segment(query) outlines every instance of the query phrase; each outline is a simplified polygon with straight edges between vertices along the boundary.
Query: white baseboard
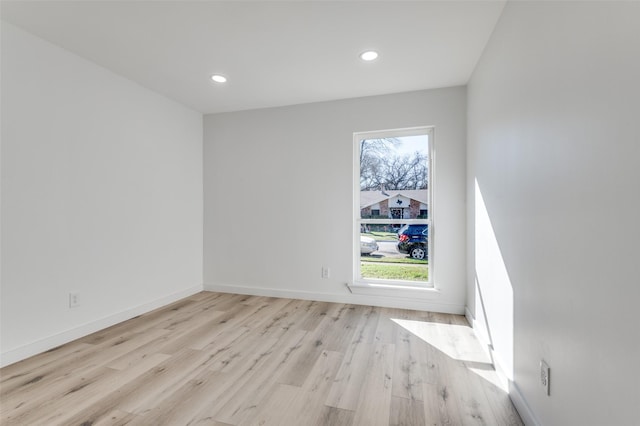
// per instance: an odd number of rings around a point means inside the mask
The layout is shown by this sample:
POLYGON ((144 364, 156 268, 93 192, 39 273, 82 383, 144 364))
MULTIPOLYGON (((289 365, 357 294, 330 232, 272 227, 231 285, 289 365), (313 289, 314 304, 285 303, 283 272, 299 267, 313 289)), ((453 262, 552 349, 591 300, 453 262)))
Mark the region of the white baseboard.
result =
POLYGON ((409 309, 442 313, 461 314, 464 312, 464 306, 460 305, 444 303, 432 300, 422 300, 410 298, 354 294, 347 291, 343 294, 311 292, 295 290, 233 285, 219 284, 210 284, 204 283, 204 290, 209 291, 249 295, 286 298, 350 304, 374 306, 405 309, 409 309))
POLYGON ((526 426, 541 426, 541 423, 538 421, 515 382, 509 380, 509 396, 520 416, 526 426))
POLYGON ((467 320, 469 324, 474 330, 475 333, 482 343, 488 343, 488 336, 482 335, 481 337, 479 327, 477 327, 475 318, 467 306, 466 308, 465 306, 465 317, 467 320))
POLYGON ((493 362, 494 367, 498 375, 501 382, 508 384, 508 388, 509 396, 517 411, 526 426, 540 426, 541 424, 536 418, 526 401, 516 383, 507 377, 502 366, 499 361, 500 357, 496 353, 484 328, 478 325, 475 318, 467 307, 465 307, 465 316, 477 337, 487 350, 493 362))
POLYGON ((0 354, 0 367, 6 366, 61 345, 140 315, 169 304, 181 299, 203 291, 203 285, 197 285, 131 308, 54 335, 39 340, 19 347, 0 354))

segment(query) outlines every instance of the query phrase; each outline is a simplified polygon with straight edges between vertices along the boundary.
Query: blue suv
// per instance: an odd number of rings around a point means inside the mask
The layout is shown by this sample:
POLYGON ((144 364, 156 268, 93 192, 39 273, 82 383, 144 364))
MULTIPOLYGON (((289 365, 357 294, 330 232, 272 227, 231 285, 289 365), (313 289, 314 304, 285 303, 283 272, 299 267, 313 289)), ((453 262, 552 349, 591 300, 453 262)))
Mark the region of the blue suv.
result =
POLYGON ((398 241, 397 248, 400 253, 409 254, 412 258, 420 260, 426 260, 428 257, 428 225, 411 224, 403 226, 398 232, 398 241))

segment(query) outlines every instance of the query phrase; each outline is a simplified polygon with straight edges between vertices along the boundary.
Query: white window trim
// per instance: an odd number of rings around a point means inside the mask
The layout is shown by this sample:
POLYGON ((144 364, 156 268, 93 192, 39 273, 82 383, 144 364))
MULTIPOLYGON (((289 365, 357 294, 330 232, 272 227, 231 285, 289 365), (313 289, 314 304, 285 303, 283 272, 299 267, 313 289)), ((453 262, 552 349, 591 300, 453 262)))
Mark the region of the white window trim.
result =
POLYGON ((353 136, 353 262, 354 273, 353 283, 347 285, 352 293, 386 296, 414 297, 420 299, 430 299, 440 295, 440 291, 436 284, 434 263, 433 246, 435 237, 434 192, 435 162, 434 135, 435 131, 433 126, 418 127, 364 132, 356 132, 353 136), (383 138, 423 135, 428 135, 429 163, 428 171, 429 175, 428 199, 429 219, 405 219, 402 223, 428 223, 429 227, 428 249, 429 257, 429 282, 400 281, 377 279, 360 279, 360 225, 366 223, 388 223, 388 219, 360 219, 360 141, 364 139, 383 138))

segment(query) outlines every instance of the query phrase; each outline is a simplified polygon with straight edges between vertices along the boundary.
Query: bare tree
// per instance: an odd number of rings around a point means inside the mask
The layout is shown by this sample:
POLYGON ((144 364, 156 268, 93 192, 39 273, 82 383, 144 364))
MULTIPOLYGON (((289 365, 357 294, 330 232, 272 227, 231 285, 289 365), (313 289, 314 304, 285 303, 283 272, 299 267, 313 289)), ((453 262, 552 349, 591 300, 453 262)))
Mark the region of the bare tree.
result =
POLYGON ((381 139, 364 139, 360 141, 360 164, 362 165, 368 159, 387 155, 402 142, 397 138, 383 138, 381 139))
POLYGON ((381 189, 384 183, 380 178, 382 174, 383 165, 381 160, 390 156, 393 151, 401 142, 398 138, 380 138, 376 139, 364 139, 360 141, 360 169, 361 173, 360 180, 361 190, 372 190, 381 189))
POLYGON ((362 140, 360 146, 360 182, 361 190, 379 190, 426 189, 428 184, 427 157, 419 152, 409 155, 398 156, 393 154, 393 149, 401 142, 397 139, 386 139, 362 140))

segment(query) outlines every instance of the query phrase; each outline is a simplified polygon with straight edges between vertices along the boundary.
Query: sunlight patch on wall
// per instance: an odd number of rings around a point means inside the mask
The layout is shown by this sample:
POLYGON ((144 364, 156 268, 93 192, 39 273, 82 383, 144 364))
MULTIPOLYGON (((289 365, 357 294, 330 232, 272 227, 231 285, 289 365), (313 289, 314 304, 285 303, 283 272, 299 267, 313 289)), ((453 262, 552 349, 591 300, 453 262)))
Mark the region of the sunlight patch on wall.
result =
POLYGON ((511 282, 500 248, 482 192, 476 178, 475 183, 475 268, 476 274, 475 281, 475 319, 478 327, 485 328, 479 332, 486 334, 494 352, 495 360, 509 380, 513 380, 513 290, 511 282))

